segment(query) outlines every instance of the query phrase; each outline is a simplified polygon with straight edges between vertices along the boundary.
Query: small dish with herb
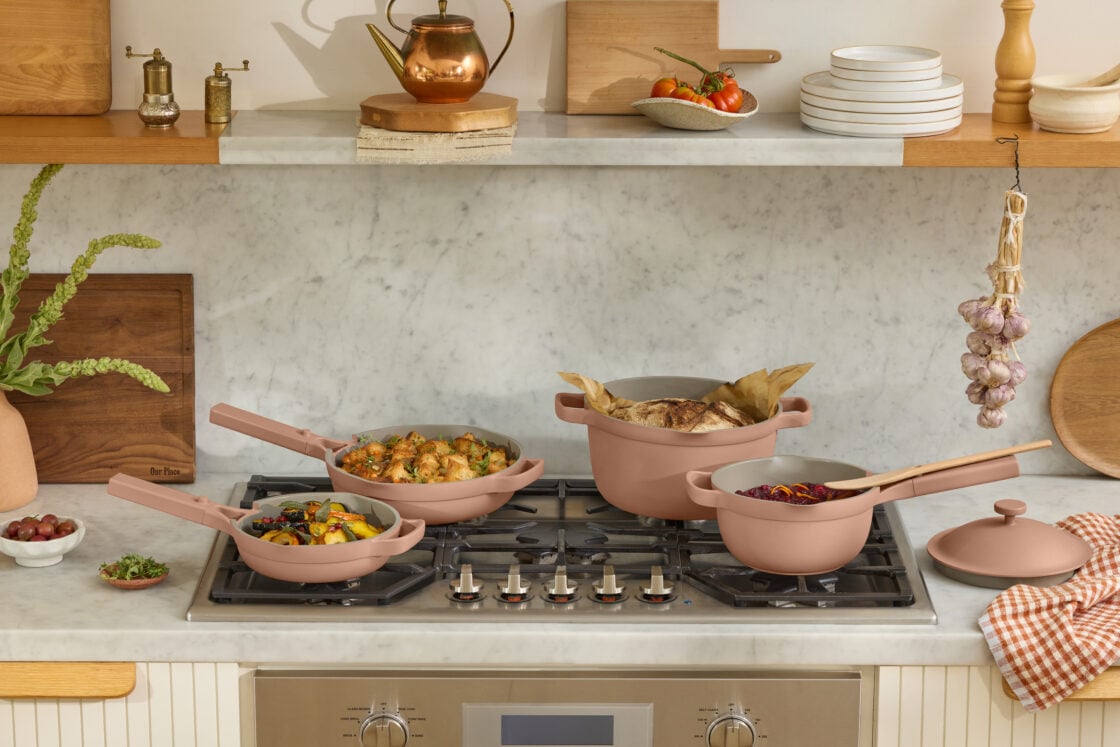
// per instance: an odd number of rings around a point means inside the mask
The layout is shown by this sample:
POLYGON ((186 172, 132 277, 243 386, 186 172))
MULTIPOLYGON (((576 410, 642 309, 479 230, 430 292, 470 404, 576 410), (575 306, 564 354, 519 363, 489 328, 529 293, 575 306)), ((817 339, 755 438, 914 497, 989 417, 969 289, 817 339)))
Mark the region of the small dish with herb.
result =
POLYGON ((109 584, 118 588, 131 590, 147 588, 163 581, 169 573, 169 567, 149 557, 144 557, 134 553, 124 555, 118 560, 112 563, 102 563, 99 569, 99 576, 109 584))

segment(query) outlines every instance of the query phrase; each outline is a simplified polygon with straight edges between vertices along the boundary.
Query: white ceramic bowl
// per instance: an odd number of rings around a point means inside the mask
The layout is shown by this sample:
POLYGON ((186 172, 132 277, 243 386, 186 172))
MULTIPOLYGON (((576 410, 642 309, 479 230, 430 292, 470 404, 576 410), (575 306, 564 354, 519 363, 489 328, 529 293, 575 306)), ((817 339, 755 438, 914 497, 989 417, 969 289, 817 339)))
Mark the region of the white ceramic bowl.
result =
POLYGON ((754 96, 744 90, 744 100, 742 109, 736 113, 725 112, 688 101, 664 97, 647 98, 633 102, 632 106, 644 115, 664 126, 677 129, 697 131, 722 130, 751 116, 758 111, 758 104, 754 96))
POLYGON ((77 547, 83 539, 85 534, 85 526, 83 522, 75 518, 69 517, 59 517, 68 518, 77 525, 77 530, 66 536, 39 542, 18 541, 0 537, 0 552, 13 557, 18 565, 26 567, 44 567, 54 565, 62 561, 63 555, 77 547))
POLYGON ((800 106, 801 113, 820 119, 842 122, 874 124, 899 125, 904 125, 940 122, 958 117, 962 114, 962 107, 958 106, 943 110, 909 113, 887 113, 853 112, 824 107, 819 107, 802 100, 800 106))
POLYGON ((1036 77, 1032 79, 1033 93, 1028 105, 1031 118, 1042 129, 1054 132, 1080 134, 1101 132, 1110 130, 1120 116, 1120 82, 1105 86, 1085 87, 1072 85, 1087 80, 1089 76, 1082 74, 1063 74, 1036 77))
POLYGON ((829 73, 835 78, 847 80, 886 84, 893 83, 927 82, 933 84, 939 85, 943 74, 941 66, 932 67, 927 70, 903 71, 873 71, 851 70, 832 65, 829 73))
POLYGON ((942 84, 940 76, 922 80, 884 81, 874 81, 856 80, 838 77, 830 72, 832 83, 837 88, 860 92, 901 92, 928 91, 940 88, 942 84))
POLYGON ((823 119, 801 112, 800 117, 802 123, 815 130, 831 134, 862 137, 918 137, 942 134, 950 131, 961 125, 962 117, 960 113, 946 120, 923 123, 899 124, 892 124, 845 122, 823 119))
POLYGON ((920 70, 940 66, 942 59, 941 54, 935 50, 911 46, 889 45, 865 45, 841 48, 831 51, 831 63, 836 66, 849 69, 876 71, 920 70))
POLYGON ((938 100, 963 95, 963 82, 960 78, 947 74, 943 74, 940 84, 935 88, 928 90, 876 90, 860 91, 845 89, 836 85, 836 79, 827 71, 820 71, 805 76, 802 80, 801 88, 805 92, 824 97, 849 101, 870 102, 914 102, 938 100))
POLYGON ((905 114, 934 112, 960 107, 963 103, 963 95, 959 95, 927 101, 880 102, 868 101, 856 101, 825 97, 810 93, 802 89, 801 94, 802 103, 822 108, 848 112, 861 112, 881 114, 905 114))

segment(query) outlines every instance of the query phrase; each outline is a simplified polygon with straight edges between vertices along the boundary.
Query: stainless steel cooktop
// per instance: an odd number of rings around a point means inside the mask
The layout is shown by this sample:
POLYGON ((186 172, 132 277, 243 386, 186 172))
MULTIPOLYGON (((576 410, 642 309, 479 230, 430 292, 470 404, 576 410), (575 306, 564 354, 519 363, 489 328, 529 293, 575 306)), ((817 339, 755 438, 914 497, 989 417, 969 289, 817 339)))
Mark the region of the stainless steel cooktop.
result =
MULTIPOLYGON (((518 491, 503 508, 479 519, 453 525, 428 527, 421 543, 368 576, 337 584, 301 584, 274 580, 252 571, 238 559, 236 545, 219 532, 186 616, 191 621, 294 622, 463 621, 621 623, 833 623, 931 624, 937 621, 911 545, 892 503, 877 506, 868 540, 861 554, 839 571, 815 576, 774 576, 748 569, 726 552, 715 521, 669 521, 632 515, 607 504, 589 478, 546 478, 518 491)), ((244 506, 269 495, 332 489, 327 477, 274 477, 257 475, 234 486, 229 503, 244 506)))

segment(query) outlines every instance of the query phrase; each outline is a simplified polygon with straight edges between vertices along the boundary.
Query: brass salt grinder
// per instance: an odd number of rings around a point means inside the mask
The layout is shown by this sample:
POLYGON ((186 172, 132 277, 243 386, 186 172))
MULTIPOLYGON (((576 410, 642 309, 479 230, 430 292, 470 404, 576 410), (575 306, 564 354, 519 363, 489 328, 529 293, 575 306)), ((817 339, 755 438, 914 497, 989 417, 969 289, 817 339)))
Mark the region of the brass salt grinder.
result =
POLYGON ((241 68, 224 68, 221 62, 215 63, 213 75, 206 77, 204 94, 205 106, 205 122, 220 124, 230 122, 232 115, 231 90, 231 81, 228 72, 249 71, 249 60, 245 59, 241 68))
POLYGON ((153 58, 143 63, 144 81, 144 92, 142 101, 138 108, 138 115, 147 127, 168 128, 180 117, 180 106, 175 102, 172 87, 172 64, 164 58, 159 48, 155 48, 152 53, 132 53, 132 46, 126 46, 126 57, 149 57, 153 58))

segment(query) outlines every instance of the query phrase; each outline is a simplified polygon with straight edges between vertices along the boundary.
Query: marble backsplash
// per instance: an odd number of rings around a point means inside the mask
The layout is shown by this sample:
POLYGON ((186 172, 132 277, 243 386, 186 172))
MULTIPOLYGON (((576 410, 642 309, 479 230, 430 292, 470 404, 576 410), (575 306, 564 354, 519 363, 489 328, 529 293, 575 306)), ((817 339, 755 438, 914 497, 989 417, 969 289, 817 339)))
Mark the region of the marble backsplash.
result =
MULTIPOLYGON (((42 199, 31 263, 35 272, 63 272, 91 238, 120 231, 149 233, 165 242, 155 253, 110 250, 94 269, 101 272, 188 272, 196 278, 198 468, 204 472, 323 473, 317 461, 209 424, 209 406, 223 401, 332 437, 365 429, 418 422, 475 424, 512 435, 553 474, 589 473, 585 428, 556 418, 553 395, 572 390, 555 373, 566 369, 602 380, 667 373, 731 379, 756 369, 812 361, 816 366, 790 393, 809 398, 815 413, 811 426, 779 432, 778 451, 836 458, 884 469, 1044 438, 1055 439, 1055 448, 1021 456, 1024 473, 1089 473, 1057 441, 1047 409, 1050 380, 1063 353, 1078 337, 1119 314, 1120 180, 1115 170, 1026 170, 1021 181, 1030 199, 1025 229, 1023 306, 1034 326, 1018 349, 1030 373, 1000 430, 979 429, 958 363, 967 331, 956 305, 989 289, 984 267, 994 258, 1004 192, 1015 179, 1011 170, 866 168, 529 168, 479 165, 454 167, 213 167, 67 166, 42 199)), ((9 226, 36 166, 0 166, 0 200, 9 226)))

